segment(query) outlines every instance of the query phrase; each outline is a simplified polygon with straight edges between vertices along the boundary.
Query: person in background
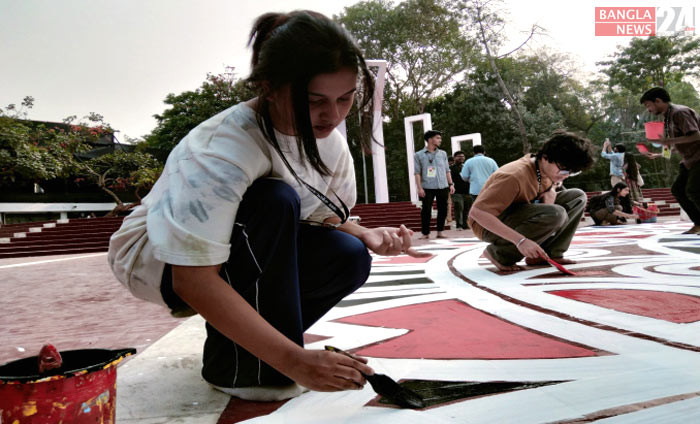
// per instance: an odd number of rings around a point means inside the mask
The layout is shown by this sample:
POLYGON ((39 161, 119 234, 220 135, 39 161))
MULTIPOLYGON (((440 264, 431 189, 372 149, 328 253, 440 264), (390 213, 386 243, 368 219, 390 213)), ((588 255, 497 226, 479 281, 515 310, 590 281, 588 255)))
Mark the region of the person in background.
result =
POLYGON ((501 271, 517 271, 523 268, 515 264, 525 256, 527 265, 546 264, 546 259, 550 258, 561 264, 570 264, 575 262, 564 257, 584 212, 587 196, 581 189, 566 189, 561 186, 565 179, 591 167, 593 162, 591 141, 574 134, 557 130, 536 155, 529 154, 500 168, 488 179, 472 207, 469 217, 469 224, 476 237, 488 243, 483 255, 501 271))
POLYGON ((475 201, 489 177, 498 169, 498 165, 493 159, 486 156, 484 147, 481 145, 474 145, 473 150, 474 156, 466 161, 463 167, 460 175, 462 180, 469 183, 469 193, 473 201, 475 201))
MULTIPOLYGON (((690 107, 672 103, 669 93, 661 87, 654 87, 643 94, 640 101, 651 114, 664 116, 664 134, 660 134, 660 139, 651 141, 671 146, 680 154, 681 158, 679 173, 671 188, 672 193, 693 223, 693 227, 682 234, 700 234, 700 115, 690 107)), ((655 158, 659 155, 649 153, 649 158, 655 158)))
POLYGON ((621 203, 621 199, 629 196, 630 192, 629 187, 623 182, 619 182, 613 187, 611 191, 592 197, 589 200, 587 208, 596 226, 597 225, 616 225, 626 223, 626 219, 639 219, 639 215, 624 212, 621 203))
POLYGON ((448 163, 446 151, 439 149, 442 139, 440 131, 431 130, 424 132, 424 139, 427 146, 414 154, 414 169, 416 185, 419 197, 423 199, 421 211, 421 230, 423 239, 429 239, 433 200, 437 199, 437 238, 445 238, 442 233, 447 215, 448 196, 454 193, 454 187, 448 163))
POLYGON ((625 181, 629 188, 630 194, 630 199, 633 206, 640 206, 643 201, 643 195, 641 189, 644 183, 640 170, 640 167, 633 155, 628 152, 624 152, 624 161, 623 168, 625 177, 625 181))
POLYGON ((610 177, 611 187, 615 186, 618 182, 624 182, 624 156, 626 148, 623 144, 616 144, 613 150, 611 147, 611 141, 606 137, 601 154, 602 157, 610 161, 610 177))
MULTIPOLYGON (((446 222, 452 222, 453 220, 453 197, 452 195, 448 197, 447 213, 446 222)), ((455 161, 453 156, 448 156, 448 166, 450 169, 454 166, 455 161)), ((454 178, 452 179, 453 183, 454 183, 454 178)))
POLYGON ((451 197, 454 208, 454 215, 457 229, 464 229, 468 228, 467 221, 467 217, 472 203, 472 199, 469 195, 469 188, 467 183, 462 179, 460 174, 465 162, 465 154, 461 151, 454 152, 454 165, 452 165, 450 169, 452 175, 452 179, 455 188, 454 193, 451 197))

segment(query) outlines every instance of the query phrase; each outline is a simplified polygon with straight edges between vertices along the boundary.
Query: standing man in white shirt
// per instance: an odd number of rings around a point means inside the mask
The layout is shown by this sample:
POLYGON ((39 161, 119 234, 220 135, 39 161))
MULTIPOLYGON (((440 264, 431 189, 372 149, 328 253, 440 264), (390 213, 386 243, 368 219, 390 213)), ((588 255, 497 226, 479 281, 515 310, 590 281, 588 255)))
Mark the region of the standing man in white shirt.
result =
POLYGON ((442 234, 447 213, 448 196, 454 193, 454 185, 452 180, 446 152, 438 148, 442 142, 441 132, 434 130, 430 130, 424 133, 425 148, 414 154, 414 170, 417 190, 419 197, 423 199, 421 213, 421 225, 422 239, 428 239, 430 232, 430 224, 433 200, 437 198, 437 238, 445 238, 442 234))
POLYGON ((485 148, 481 145, 475 145, 473 148, 474 156, 466 161, 460 174, 462 179, 469 182, 469 193, 475 202, 477 197, 488 178, 498 169, 497 163, 491 158, 485 156, 485 148))

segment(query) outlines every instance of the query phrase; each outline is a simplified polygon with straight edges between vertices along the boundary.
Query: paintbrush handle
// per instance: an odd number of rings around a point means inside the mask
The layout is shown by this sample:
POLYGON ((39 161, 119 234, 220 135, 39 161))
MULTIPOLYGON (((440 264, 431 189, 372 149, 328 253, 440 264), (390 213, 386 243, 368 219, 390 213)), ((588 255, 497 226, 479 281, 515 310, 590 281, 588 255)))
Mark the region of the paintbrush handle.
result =
MULTIPOLYGON (((402 407, 415 408, 419 409, 425 407, 424 399, 418 394, 408 389, 402 387, 390 377, 386 375, 376 373, 372 375, 368 375, 361 373, 376 393, 386 398, 395 404, 402 407)), ((325 348, 326 350, 342 354, 351 358, 355 359, 351 354, 335 347, 326 344, 325 348)))
POLYGON ((328 345, 325 345, 325 350, 341 354, 353 359, 357 360, 352 354, 336 347, 328 345))
MULTIPOLYGON (((341 354, 346 356, 352 359, 357 360, 353 355, 343 350, 333 346, 327 345, 324 346, 325 350, 341 354)), ((364 373, 358 370, 363 376, 364 377, 369 380, 372 376, 364 373)))

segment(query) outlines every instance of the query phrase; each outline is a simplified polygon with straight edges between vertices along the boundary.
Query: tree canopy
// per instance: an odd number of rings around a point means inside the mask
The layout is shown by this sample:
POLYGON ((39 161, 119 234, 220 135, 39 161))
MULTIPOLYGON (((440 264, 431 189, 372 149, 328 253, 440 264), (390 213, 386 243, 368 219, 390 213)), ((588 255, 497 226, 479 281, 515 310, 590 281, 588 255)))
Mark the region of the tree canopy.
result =
POLYGON ((654 86, 664 87, 673 82, 678 83, 684 78, 700 75, 700 39, 677 35, 670 36, 656 36, 645 38, 633 38, 628 45, 617 51, 610 60, 599 62, 599 65, 603 66, 602 72, 608 77, 608 85, 612 87, 617 86, 633 93, 641 93, 654 86))
POLYGON ((92 182, 111 197, 119 205, 124 204, 117 192, 134 190, 138 199, 140 191, 149 190, 162 170, 162 165, 148 153, 142 152, 119 150, 109 154, 87 157, 86 153, 92 150, 95 144, 106 136, 111 139, 113 131, 102 115, 93 112, 78 120, 76 116, 67 117, 62 123, 47 123, 28 120, 28 113, 34 103, 34 99, 29 96, 22 101, 20 108, 13 104, 0 110, 0 187, 12 188, 33 183, 41 183, 59 180, 70 180, 77 184, 76 189, 82 186, 86 180, 92 182))
MULTIPOLYGON (((367 59, 385 59, 388 65, 383 107, 383 130, 391 200, 408 200, 408 180, 403 117, 430 112, 434 128, 442 130, 446 151, 451 136, 480 132, 486 150, 500 165, 516 159, 525 152, 536 151, 555 129, 566 129, 589 137, 596 144, 606 139, 628 144, 633 152, 636 141, 643 141, 643 122, 653 119, 638 102, 642 93, 655 84, 667 88, 674 102, 698 109, 700 100, 697 89, 700 73, 700 39, 679 36, 635 38, 600 65, 599 79, 588 82, 580 75, 579 66, 566 55, 547 49, 527 52, 519 48, 503 53, 505 28, 509 25, 497 0, 407 0, 400 2, 385 0, 366 0, 347 7, 333 18, 346 27, 357 40, 367 59)), ((99 114, 91 113, 75 125, 76 116, 66 118, 67 130, 30 125, 26 117, 35 100, 30 97, 0 110, 0 185, 8 186, 15 181, 85 178, 106 190, 129 187, 138 197, 153 185, 162 166, 148 152, 163 162, 173 147, 201 122, 254 95, 243 79, 237 78, 231 67, 220 74, 208 74, 200 87, 165 97, 165 111, 156 115, 157 127, 131 152, 122 152, 92 160, 75 161, 76 155, 88 148, 84 141, 109 128, 99 114)), ((670 185, 678 160, 651 162, 639 157, 648 185, 670 185)), ((569 182, 589 191, 607 187, 607 163, 600 160, 594 169, 569 182)), ((362 163, 372 159, 362 155, 357 126, 356 109, 347 120, 348 139, 358 175, 363 175, 362 163)), ((523 38, 521 46, 542 30, 534 24, 529 35, 523 38)), ((358 193, 364 190, 362 181, 358 178, 358 193)), ((416 137, 415 147, 422 146, 422 138, 416 137)))
POLYGON ((170 107, 162 113, 154 115, 157 121, 157 126, 145 139, 147 145, 159 159, 164 160, 175 145, 200 123, 222 111, 238 103, 254 96, 244 80, 236 78, 232 68, 228 67, 224 73, 216 75, 208 74, 205 80, 199 88, 178 94, 169 93, 163 102, 170 107))
POLYGON ((450 2, 446 0, 410 0, 394 5, 386 0, 368 0, 348 7, 334 19, 346 27, 354 36, 368 59, 382 59, 387 61, 387 92, 385 104, 385 114, 392 119, 399 119, 406 115, 423 113, 428 100, 447 91, 460 80, 459 76, 472 66, 473 41, 463 36, 461 29, 463 22, 450 9, 450 2))

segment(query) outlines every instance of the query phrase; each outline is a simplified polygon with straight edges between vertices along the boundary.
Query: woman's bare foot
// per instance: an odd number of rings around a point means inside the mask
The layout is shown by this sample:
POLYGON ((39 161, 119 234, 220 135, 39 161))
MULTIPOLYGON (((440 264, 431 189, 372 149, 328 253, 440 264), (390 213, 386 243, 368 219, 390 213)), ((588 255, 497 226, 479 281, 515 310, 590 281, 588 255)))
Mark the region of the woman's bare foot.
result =
POLYGON ((488 252, 487 250, 484 250, 483 255, 486 258, 501 271, 504 272, 514 272, 523 270, 524 268, 516 264, 508 266, 509 265, 504 265, 495 260, 488 252))
POLYGON ((429 234, 427 235, 423 235, 420 237, 419 238, 419 239, 424 240, 430 239, 429 238, 429 234))

